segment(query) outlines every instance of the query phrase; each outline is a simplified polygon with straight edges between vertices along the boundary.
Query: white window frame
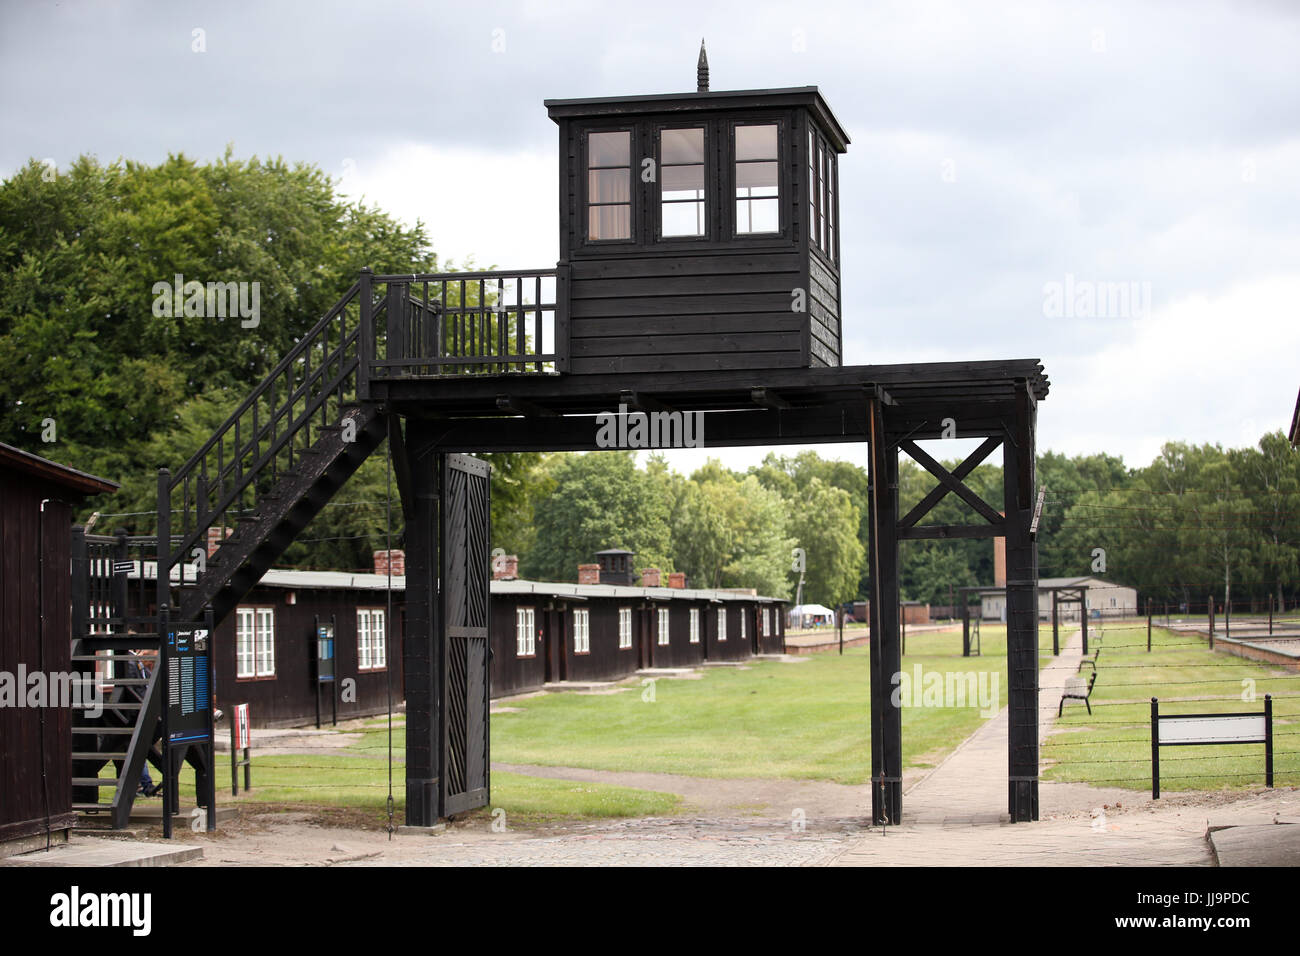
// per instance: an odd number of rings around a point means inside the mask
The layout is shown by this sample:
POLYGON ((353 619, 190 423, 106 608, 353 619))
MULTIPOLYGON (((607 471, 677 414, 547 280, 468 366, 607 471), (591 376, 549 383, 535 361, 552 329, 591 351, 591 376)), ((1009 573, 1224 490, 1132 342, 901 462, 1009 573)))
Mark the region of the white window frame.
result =
POLYGON ((670 646, 670 641, 669 610, 666 608, 658 608, 657 622, 658 634, 657 640, 658 646, 670 646))
POLYGON ((761 611, 762 617, 762 636, 766 638, 771 636, 771 619, 770 615, 771 609, 765 606, 761 611))
POLYGON ((535 607, 516 607, 516 658, 530 658, 536 656, 536 622, 535 607))
POLYGON ((575 654, 590 654, 590 633, 589 610, 585 608, 573 609, 573 645, 575 654))
POLYGON ((747 610, 743 608, 739 617, 740 631, 739 637, 742 642, 747 640, 747 610))
POLYGON ((619 641, 618 645, 619 649, 629 649, 633 647, 632 632, 632 609, 629 607, 623 607, 619 609, 619 641))
POLYGON ((694 607, 689 609, 689 644, 700 644, 700 634, 701 614, 699 608, 694 607))
POLYGON ((387 635, 386 628, 386 608, 357 608, 358 670, 367 672, 386 670, 387 635))
POLYGON ((265 606, 242 606, 237 608, 236 629, 236 657, 237 679, 275 678, 275 635, 274 608, 265 606))
POLYGON ((723 607, 717 609, 717 630, 718 634, 717 639, 718 643, 726 642, 727 636, 727 628, 726 609, 723 607))

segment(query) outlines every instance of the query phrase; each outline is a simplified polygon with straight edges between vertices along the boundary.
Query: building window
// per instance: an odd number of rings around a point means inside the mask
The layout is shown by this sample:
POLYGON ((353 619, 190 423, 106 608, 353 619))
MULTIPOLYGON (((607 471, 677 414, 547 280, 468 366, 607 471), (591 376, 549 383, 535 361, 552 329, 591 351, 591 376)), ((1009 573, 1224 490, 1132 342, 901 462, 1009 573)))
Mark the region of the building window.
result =
POLYGON ((682 237, 701 237, 706 235, 706 220, 704 146, 704 128, 661 129, 659 133, 660 151, 660 235, 665 238, 682 237))
POLYGON ((588 239, 593 241, 626 240, 631 238, 631 135, 628 130, 604 132, 590 132, 587 137, 587 181, 588 239))
POLYGON ((775 123, 762 125, 738 125, 734 127, 735 230, 736 235, 771 234, 780 232, 780 221, 778 127, 775 123))
POLYGON ((619 643, 618 645, 620 649, 628 649, 632 647, 632 608, 619 608, 619 643))
POLYGON ((357 609, 358 660, 358 670, 380 670, 386 668, 386 612, 382 609, 357 609))
POLYGON ((691 608, 689 612, 689 643, 694 644, 700 643, 700 633, 701 613, 699 608, 691 608))
POLYGON ((771 608, 762 608, 762 635, 765 639, 771 635, 771 608))
POLYGON ((261 607, 237 607, 236 638, 237 678, 262 678, 275 676, 274 623, 274 609, 261 607))
POLYGON ((574 650, 575 654, 586 654, 590 652, 589 618, 589 609, 574 609, 573 614, 573 630, 574 650))
POLYGON ((833 261, 835 256, 835 201, 836 153, 813 129, 808 131, 807 173, 809 194, 809 205, 808 226, 811 243, 833 261))
POLYGON ((536 652, 535 608, 516 608, 516 649, 517 657, 534 657, 536 652))
POLYGON ((747 640, 747 613, 746 609, 742 608, 739 620, 740 628, 739 636, 742 641, 747 640))
POLYGON ((719 643, 726 641, 727 621, 725 608, 719 608, 717 611, 717 639, 719 643))
POLYGON ((658 646, 668 646, 670 642, 669 619, 669 611, 665 608, 658 609, 658 646))

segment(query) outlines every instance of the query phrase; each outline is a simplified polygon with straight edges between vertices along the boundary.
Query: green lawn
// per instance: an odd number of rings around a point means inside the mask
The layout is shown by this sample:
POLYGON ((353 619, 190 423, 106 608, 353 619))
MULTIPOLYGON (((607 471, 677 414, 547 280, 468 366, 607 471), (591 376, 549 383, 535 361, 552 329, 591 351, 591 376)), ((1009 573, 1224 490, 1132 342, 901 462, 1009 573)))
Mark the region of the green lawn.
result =
MULTIPOLYGON (((648 771, 723 778, 758 777, 825 780, 856 785, 870 780, 869 658, 867 648, 851 648, 841 657, 834 653, 813 655, 806 663, 752 662, 748 669, 708 668, 701 680, 658 680, 652 701, 644 700, 645 688, 635 681, 622 693, 604 695, 550 694, 510 703, 520 711, 492 717, 492 753, 494 761, 624 771, 648 771)), ((903 670, 910 675, 919 663, 923 672, 983 672, 990 692, 996 679, 999 708, 1006 703, 1005 626, 989 625, 983 630, 982 657, 961 658, 959 632, 909 634, 903 670)), ((931 766, 983 723, 979 707, 905 707, 903 725, 905 766, 931 766)), ((354 750, 382 754, 387 748, 385 725, 379 721, 354 750)), ((394 749, 402 753, 405 731, 395 727, 394 749)), ((1050 652, 1050 628, 1044 641, 1050 652)))
MULTIPOLYGON (((1263 711, 1263 695, 1273 694, 1275 785, 1300 785, 1300 693, 1300 675, 1209 650, 1203 639, 1154 627, 1151 653, 1146 652, 1146 626, 1107 627, 1103 636, 1097 680, 1091 699, 1093 716, 1076 701, 1068 702, 1060 726, 1066 730, 1048 739, 1042 756, 1052 763, 1044 778, 1149 791, 1151 782, 1150 697, 1161 699, 1160 714, 1263 711), (1254 680, 1254 703, 1242 698, 1251 689, 1246 680, 1254 680)), ((1174 747, 1161 750, 1161 791, 1262 787, 1264 780, 1263 744, 1208 747, 1174 747)))

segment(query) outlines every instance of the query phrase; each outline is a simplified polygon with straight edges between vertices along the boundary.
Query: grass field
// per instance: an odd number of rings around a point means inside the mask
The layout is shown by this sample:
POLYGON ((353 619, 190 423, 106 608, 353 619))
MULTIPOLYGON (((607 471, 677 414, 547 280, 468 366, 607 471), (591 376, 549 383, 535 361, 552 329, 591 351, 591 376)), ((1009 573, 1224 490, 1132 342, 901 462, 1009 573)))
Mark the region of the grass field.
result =
MULTIPOLYGON (((1143 790, 1151 786, 1150 698, 1159 697, 1161 714, 1262 711, 1264 694, 1274 695, 1275 785, 1300 785, 1300 675, 1208 650, 1204 639, 1154 628, 1151 653, 1146 652, 1146 624, 1122 628, 1109 626, 1104 630, 1096 684, 1091 699, 1093 716, 1077 701, 1067 702, 1065 714, 1058 725, 1066 731, 1049 738, 1042 757, 1052 763, 1043 778, 1143 790), (1252 702, 1242 698, 1252 689, 1257 699, 1252 702)), ((1264 785, 1263 744, 1208 747, 1163 748, 1161 752, 1161 791, 1256 787, 1264 785)))
MULTIPOLYGON (((813 656, 803 663, 752 661, 747 668, 708 668, 698 680, 658 679, 652 687, 633 680, 624 692, 608 694, 545 694, 509 702, 516 711, 492 715, 493 762, 669 773, 721 778, 749 777, 824 780, 860 786, 870 774, 869 657, 865 647, 813 656)), ((1156 630, 1154 652, 1146 654, 1145 625, 1120 626, 1105 624, 1093 716, 1071 702, 1059 733, 1045 745, 1046 778, 1143 789, 1150 783, 1149 700, 1154 694, 1165 702, 1162 712, 1260 709, 1240 701, 1243 679, 1255 679, 1258 695, 1275 694, 1277 783, 1299 783, 1300 677, 1213 652, 1193 637, 1156 630)), ((387 721, 379 718, 364 727, 362 740, 328 755, 256 757, 253 793, 239 796, 238 802, 361 808, 384 817, 387 794, 387 721)), ((674 796, 634 789, 494 773, 491 802, 517 820, 669 814, 678 801, 674 796)), ((998 708, 1006 703, 1005 626, 989 624, 982 631, 982 656, 962 659, 959 632, 908 634, 904 673, 983 672, 989 690, 996 679, 998 708)), ((1169 750, 1162 753, 1163 787, 1168 790, 1260 786, 1263 779, 1262 746, 1169 750)), ((911 707, 903 703, 904 767, 931 767, 984 722, 978 706, 911 707)), ((393 727, 394 789, 399 814, 403 803, 404 725, 393 727)), ((1040 663, 1050 662, 1051 628, 1040 627, 1040 663)), ((1062 642, 1077 628, 1062 626, 1062 642)))

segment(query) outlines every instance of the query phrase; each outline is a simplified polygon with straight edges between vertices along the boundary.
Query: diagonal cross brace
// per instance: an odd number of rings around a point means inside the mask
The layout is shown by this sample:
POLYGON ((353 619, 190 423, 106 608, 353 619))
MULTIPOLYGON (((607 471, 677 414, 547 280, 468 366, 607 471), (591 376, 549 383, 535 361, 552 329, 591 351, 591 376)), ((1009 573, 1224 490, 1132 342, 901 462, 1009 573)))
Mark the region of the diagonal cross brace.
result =
POLYGON ((1002 442, 1001 437, 989 437, 951 473, 925 452, 913 440, 900 441, 900 448, 938 479, 940 483, 900 521, 898 526, 900 531, 913 527, 920 519, 924 517, 950 492, 956 494, 993 525, 1000 526, 1004 520, 1003 516, 972 491, 963 483, 963 479, 988 457, 1002 442))

